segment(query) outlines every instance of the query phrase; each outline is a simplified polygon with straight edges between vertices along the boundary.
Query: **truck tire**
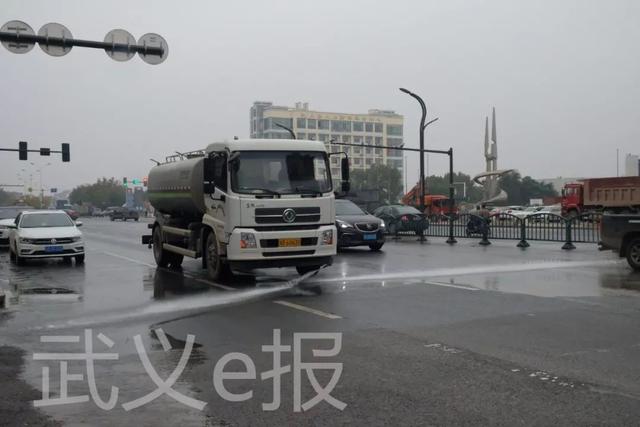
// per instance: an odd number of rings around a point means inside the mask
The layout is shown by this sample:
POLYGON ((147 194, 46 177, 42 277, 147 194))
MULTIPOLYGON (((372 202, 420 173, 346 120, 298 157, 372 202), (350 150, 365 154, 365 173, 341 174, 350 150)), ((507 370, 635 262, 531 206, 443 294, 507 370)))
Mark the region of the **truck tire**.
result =
POLYGON ((161 230, 161 226, 156 226, 153 230, 152 238, 153 246, 153 253, 155 261, 158 267, 167 267, 171 258, 172 254, 169 252, 163 249, 163 242, 161 230))
POLYGON ((214 232, 212 231, 207 234, 205 246, 205 253, 207 269, 209 277, 213 280, 221 280, 230 275, 230 270, 228 265, 221 259, 217 238, 214 232))
POLYGON ((625 251, 627 260, 630 266, 636 271, 640 271, 640 238, 633 238, 628 244, 625 251))

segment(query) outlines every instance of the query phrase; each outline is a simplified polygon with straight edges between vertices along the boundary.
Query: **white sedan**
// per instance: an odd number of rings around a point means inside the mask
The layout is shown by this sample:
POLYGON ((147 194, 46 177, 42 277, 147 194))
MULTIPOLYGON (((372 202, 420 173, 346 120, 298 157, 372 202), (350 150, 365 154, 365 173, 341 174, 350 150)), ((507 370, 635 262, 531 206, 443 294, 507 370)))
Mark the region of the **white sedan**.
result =
POLYGON ((60 257, 70 261, 72 257, 79 263, 84 263, 85 249, 82 234, 77 227, 83 223, 73 221, 66 212, 58 210, 41 211, 25 211, 19 214, 12 225, 8 225, 10 229, 9 242, 10 258, 20 265, 27 259, 42 258, 56 258, 60 257))

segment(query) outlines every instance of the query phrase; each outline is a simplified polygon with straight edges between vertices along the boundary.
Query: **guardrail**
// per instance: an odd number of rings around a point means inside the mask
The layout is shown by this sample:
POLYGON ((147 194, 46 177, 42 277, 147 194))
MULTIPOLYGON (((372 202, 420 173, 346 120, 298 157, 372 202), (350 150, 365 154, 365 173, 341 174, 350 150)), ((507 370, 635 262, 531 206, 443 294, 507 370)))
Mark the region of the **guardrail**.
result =
MULTIPOLYGON (((589 213, 570 218, 566 218, 559 215, 548 213, 536 213, 524 216, 504 213, 491 215, 487 218, 471 213, 457 215, 450 224, 450 217, 444 216, 433 218, 425 225, 424 236, 449 238, 451 225, 453 229, 453 237, 458 238, 479 238, 482 245, 489 245, 493 239, 518 241, 517 246, 523 248, 530 246, 529 241, 540 241, 563 242, 562 248, 567 250, 575 249, 574 243, 598 243, 600 239, 600 229, 601 213, 589 213)), ((402 236, 419 234, 414 230, 408 231, 397 231, 391 236, 398 239, 402 236)))

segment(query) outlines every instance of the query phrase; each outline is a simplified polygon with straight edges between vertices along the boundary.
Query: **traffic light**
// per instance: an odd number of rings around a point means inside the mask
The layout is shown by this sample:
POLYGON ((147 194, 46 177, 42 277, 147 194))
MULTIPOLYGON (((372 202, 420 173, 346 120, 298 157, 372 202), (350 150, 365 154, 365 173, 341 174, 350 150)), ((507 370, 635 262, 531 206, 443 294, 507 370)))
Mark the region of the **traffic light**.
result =
POLYGON ((27 142, 24 141, 20 141, 19 144, 19 160, 27 160, 28 158, 28 153, 27 142))
POLYGON ((123 180, 123 186, 127 187, 128 183, 127 181, 127 177, 124 177, 123 180))
POLYGON ((147 185, 148 183, 148 177, 144 177, 142 183, 143 181, 143 186, 145 187, 149 186, 147 185))
POLYGON ((70 144, 68 143, 62 143, 61 146, 62 146, 61 150, 62 156, 62 161, 65 162, 70 162, 70 144))
POLYGON ((40 155, 43 156, 50 156, 51 151, 50 148, 40 148, 40 155))

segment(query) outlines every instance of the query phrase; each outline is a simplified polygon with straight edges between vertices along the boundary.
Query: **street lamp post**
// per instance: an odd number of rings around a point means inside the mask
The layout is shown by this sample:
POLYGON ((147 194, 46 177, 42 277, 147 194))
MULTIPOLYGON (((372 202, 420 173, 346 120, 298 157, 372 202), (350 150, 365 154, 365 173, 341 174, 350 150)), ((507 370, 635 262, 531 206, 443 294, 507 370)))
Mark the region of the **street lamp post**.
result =
POLYGON ((419 131, 420 153, 420 202, 419 204, 421 212, 424 212, 425 207, 424 203, 425 195, 425 182, 424 139, 424 133, 427 126, 438 120, 438 118, 426 122, 427 116, 427 109, 425 104, 421 97, 405 88, 400 88, 400 90, 417 100, 421 108, 421 118, 419 131))
MULTIPOLYGON (((40 204, 41 202, 40 208, 43 209, 44 207, 44 192, 43 183, 42 170, 46 167, 51 165, 51 163, 46 163, 46 164, 39 167, 36 171, 39 175, 40 185, 40 193, 41 195, 40 200, 41 198, 40 204)), ((32 166, 36 166, 34 162, 30 162, 32 166)))

